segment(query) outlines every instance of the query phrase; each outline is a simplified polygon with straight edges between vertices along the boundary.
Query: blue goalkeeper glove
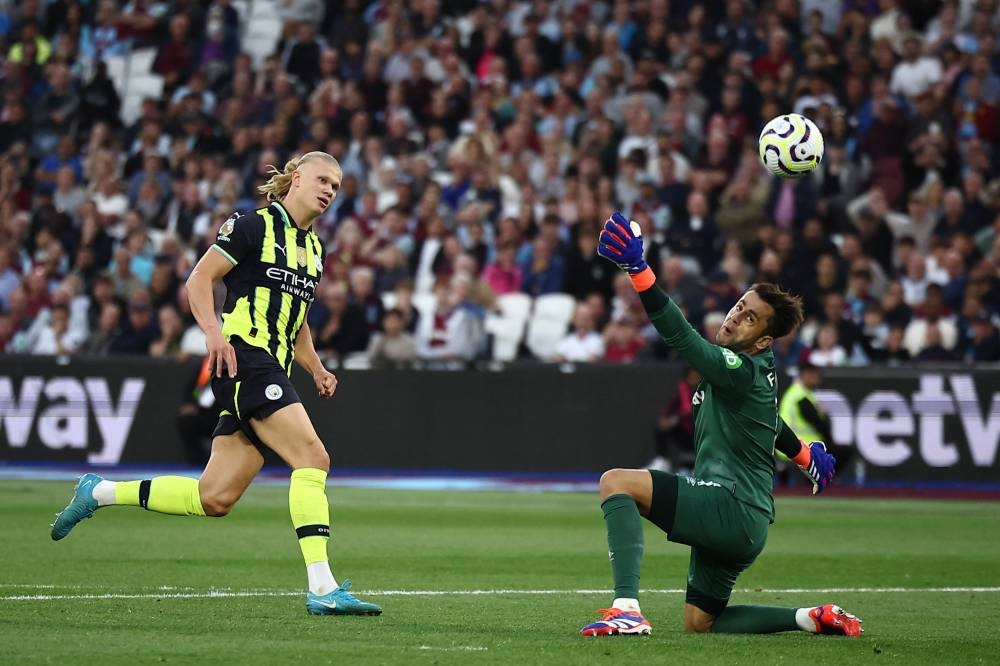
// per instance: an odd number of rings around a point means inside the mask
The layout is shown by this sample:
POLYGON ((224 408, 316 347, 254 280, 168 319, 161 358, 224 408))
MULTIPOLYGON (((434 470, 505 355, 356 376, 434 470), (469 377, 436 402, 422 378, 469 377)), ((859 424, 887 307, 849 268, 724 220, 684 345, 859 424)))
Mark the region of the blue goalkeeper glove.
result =
POLYGON ((629 222, 621 213, 616 211, 612 215, 610 219, 606 221, 600 234, 597 251, 603 257, 616 264, 630 275, 637 275, 649 267, 643 257, 643 245, 640 226, 635 222, 629 222))
POLYGON ((825 444, 821 441, 813 441, 808 445, 809 455, 809 461, 804 464, 799 460, 799 456, 796 456, 796 463, 813 484, 813 494, 819 494, 832 483, 836 470, 836 458, 826 450, 825 444))

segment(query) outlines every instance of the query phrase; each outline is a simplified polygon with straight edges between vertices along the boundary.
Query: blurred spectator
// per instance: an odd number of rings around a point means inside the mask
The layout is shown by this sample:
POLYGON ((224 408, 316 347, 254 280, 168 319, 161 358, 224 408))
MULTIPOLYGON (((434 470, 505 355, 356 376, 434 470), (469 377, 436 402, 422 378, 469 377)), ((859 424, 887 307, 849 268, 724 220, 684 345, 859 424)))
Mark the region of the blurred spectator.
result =
POLYGON ((404 327, 404 320, 403 313, 396 309, 388 309, 383 315, 381 325, 382 331, 374 334, 371 339, 367 351, 368 358, 372 368, 403 367, 413 362, 417 357, 417 351, 415 339, 404 327))
POLYGON ((695 454, 694 443, 693 399, 695 390, 703 377, 693 368, 685 367, 678 382, 674 395, 664 407, 658 418, 655 430, 655 451, 653 459, 646 465, 647 468, 678 473, 693 466, 695 454))
MULTIPOLYGON (((917 359, 923 349, 929 346, 940 347, 948 353, 955 349, 958 336, 957 328, 952 318, 946 315, 942 289, 939 285, 931 284, 926 288, 926 295, 916 317, 906 326, 903 344, 913 358, 917 359)), ((935 349, 929 352, 922 360, 942 360, 940 351, 935 349)))
POLYGON ((184 333, 184 323, 176 307, 171 304, 164 304, 157 310, 157 316, 159 336, 149 344, 148 352, 151 357, 163 357, 174 358, 181 355, 181 340, 184 333))
POLYGON ((596 325, 595 314, 587 303, 579 303, 574 312, 571 332, 558 343, 553 360, 559 362, 592 362, 600 360, 605 355, 605 341, 595 329, 596 325))
POLYGON ((522 273, 521 268, 516 262, 517 247, 513 242, 508 242, 498 248, 495 260, 487 265, 482 274, 482 278, 496 295, 519 292, 522 284, 522 273))
POLYGON ((160 333, 152 308, 148 292, 140 288, 134 291, 128 301, 128 311, 121 329, 112 338, 108 346, 108 354, 148 354, 152 343, 159 337, 160 333))
POLYGON ((612 321, 604 329, 603 335, 605 348, 603 357, 604 361, 614 363, 630 363, 635 361, 645 347, 646 343, 635 323, 630 319, 626 318, 618 321, 612 321))
POLYGON ((553 243, 548 239, 540 235, 533 241, 529 260, 522 264, 522 291, 532 296, 538 296, 562 291, 566 277, 565 273, 566 269, 564 259, 559 255, 554 253, 553 243))
POLYGON ((916 357, 916 361, 946 362, 950 362, 958 360, 958 356, 953 352, 943 346, 943 336, 940 326, 936 323, 931 323, 926 326, 924 334, 924 340, 919 352, 916 357))
POLYGON ((847 365, 848 355, 843 345, 840 344, 837 329, 833 324, 824 324, 817 329, 815 342, 807 357, 810 364, 822 367, 847 365))
POLYGON ((70 354, 76 351, 81 345, 84 340, 69 327, 69 308, 63 304, 54 304, 49 311, 48 324, 42 327, 30 351, 34 354, 41 355, 55 355, 70 354))
MULTIPOLYGON (((992 10, 965 3, 834 2, 692 3, 377 3, 280 0, 281 34, 276 44, 239 46, 250 21, 229 0, 171 3, 160 0, 11 3, 0 104, 0 249, 0 303, 8 301, 9 346, 29 349, 65 275, 76 274, 101 298, 89 313, 94 334, 107 301, 106 271, 122 300, 148 288, 153 308, 175 304, 186 328, 181 348, 202 351, 181 283, 225 216, 261 205, 255 189, 269 168, 304 150, 323 149, 340 158, 345 176, 337 203, 315 225, 328 254, 323 284, 347 281, 358 266, 375 270, 367 329, 378 330, 382 295, 411 283, 421 297, 450 280, 476 322, 492 305, 488 293, 569 293, 609 315, 596 332, 625 340, 622 320, 646 321, 627 278, 593 254, 594 227, 617 208, 642 225, 649 263, 693 323, 732 299, 721 272, 738 291, 753 281, 776 281, 804 295, 808 319, 799 334, 775 345, 777 364, 793 367, 821 324, 834 322, 850 362, 902 362, 896 331, 923 313, 922 293, 939 282, 960 333, 952 352, 967 360, 990 356, 988 319, 998 314, 1000 173, 994 153, 1000 139, 1000 92, 992 10), (795 182, 769 176, 761 167, 753 139, 761 122, 792 109, 810 116, 823 131, 827 155, 817 172, 795 182), (155 54, 153 72, 165 76, 164 91, 123 107, 122 97, 144 73, 119 65, 133 49, 155 54), (836 319, 825 308, 831 293, 841 296, 836 319), (982 314, 964 314, 969 295, 982 314), (978 330, 985 352, 970 352, 978 330)), ((671 359, 650 325, 639 329, 654 359, 671 359)), ((396 299, 409 331, 420 320, 408 294, 396 299)), ((309 318, 340 330, 319 294, 309 318)))
POLYGON ((364 310, 357 305, 350 303, 348 288, 342 283, 321 283, 319 299, 321 308, 313 308, 318 314, 310 313, 310 326, 315 339, 315 346, 320 355, 339 359, 351 353, 364 351, 368 345, 369 331, 365 318, 364 310), (312 320, 315 315, 317 319, 314 325, 312 320))
POLYGON ((417 355, 421 360, 434 362, 470 361, 478 351, 479 331, 474 315, 464 308, 460 307, 455 294, 447 283, 441 282, 436 285, 433 290, 435 302, 433 311, 419 320, 416 335, 416 343, 417 355))

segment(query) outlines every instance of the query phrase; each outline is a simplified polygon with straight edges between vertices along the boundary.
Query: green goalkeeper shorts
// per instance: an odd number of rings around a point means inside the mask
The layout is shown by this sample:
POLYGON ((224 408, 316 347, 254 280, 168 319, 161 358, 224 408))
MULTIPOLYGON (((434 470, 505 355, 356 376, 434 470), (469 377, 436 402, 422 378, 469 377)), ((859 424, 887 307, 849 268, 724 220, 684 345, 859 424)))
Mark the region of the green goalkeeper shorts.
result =
POLYGON ((673 526, 657 525, 668 532, 669 541, 688 545, 692 548, 688 576, 687 602, 713 615, 719 615, 727 604, 739 574, 751 565, 764 547, 770 522, 768 516, 762 511, 737 500, 731 491, 714 482, 680 476, 670 479, 671 474, 651 471, 654 487, 650 517, 674 514, 673 526), (674 512, 664 511, 664 505, 671 501, 675 501, 674 512), (674 487, 677 495, 670 498, 674 487))

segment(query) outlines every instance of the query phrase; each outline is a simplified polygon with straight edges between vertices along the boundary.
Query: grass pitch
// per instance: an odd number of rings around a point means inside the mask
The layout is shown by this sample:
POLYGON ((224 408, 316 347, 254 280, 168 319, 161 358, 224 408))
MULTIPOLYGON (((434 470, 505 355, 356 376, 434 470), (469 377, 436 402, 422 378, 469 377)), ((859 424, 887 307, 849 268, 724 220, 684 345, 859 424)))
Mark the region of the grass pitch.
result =
POLYGON ((357 595, 384 605, 381 617, 312 617, 304 612, 305 575, 287 512, 285 487, 253 487, 229 517, 218 519, 166 517, 131 508, 103 509, 59 543, 50 541, 48 523, 70 496, 72 483, 0 481, 0 563, 0 664, 361 664, 888 663, 925 664, 996 663, 1000 649, 1000 505, 994 503, 848 500, 831 497, 778 500, 778 516, 764 553, 740 581, 732 602, 796 606, 835 601, 865 619, 866 634, 859 641, 792 633, 764 636, 684 635, 681 622, 688 549, 666 542, 655 528, 647 529, 642 605, 655 630, 651 637, 581 638, 576 632, 612 599, 603 522, 595 495, 331 489, 333 530, 332 563, 338 579, 353 578, 357 595))

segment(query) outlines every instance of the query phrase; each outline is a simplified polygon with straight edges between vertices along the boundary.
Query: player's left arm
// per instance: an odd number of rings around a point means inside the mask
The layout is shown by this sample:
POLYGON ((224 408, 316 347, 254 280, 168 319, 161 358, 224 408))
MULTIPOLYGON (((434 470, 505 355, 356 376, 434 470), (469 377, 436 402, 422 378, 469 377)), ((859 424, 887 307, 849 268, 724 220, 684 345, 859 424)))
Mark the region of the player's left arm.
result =
POLYGON ((732 392, 748 391, 755 381, 755 367, 738 354, 708 341, 691 326, 680 309, 656 283, 656 277, 643 258, 642 238, 638 228, 616 212, 605 224, 599 238, 598 253, 616 264, 628 273, 651 322, 668 345, 674 349, 713 386, 732 392))
POLYGON ((309 372, 313 379, 320 397, 325 398, 332 397, 336 389, 338 381, 335 375, 327 370, 315 349, 310 329, 307 322, 303 320, 303 324, 298 333, 295 343, 295 358, 298 363, 309 372))
POLYGON ((823 441, 815 441, 808 444, 799 438, 785 422, 779 418, 778 430, 775 442, 775 449, 793 461, 810 480, 813 485, 813 494, 818 494, 831 484, 836 472, 836 460, 833 455, 828 452, 823 441))

